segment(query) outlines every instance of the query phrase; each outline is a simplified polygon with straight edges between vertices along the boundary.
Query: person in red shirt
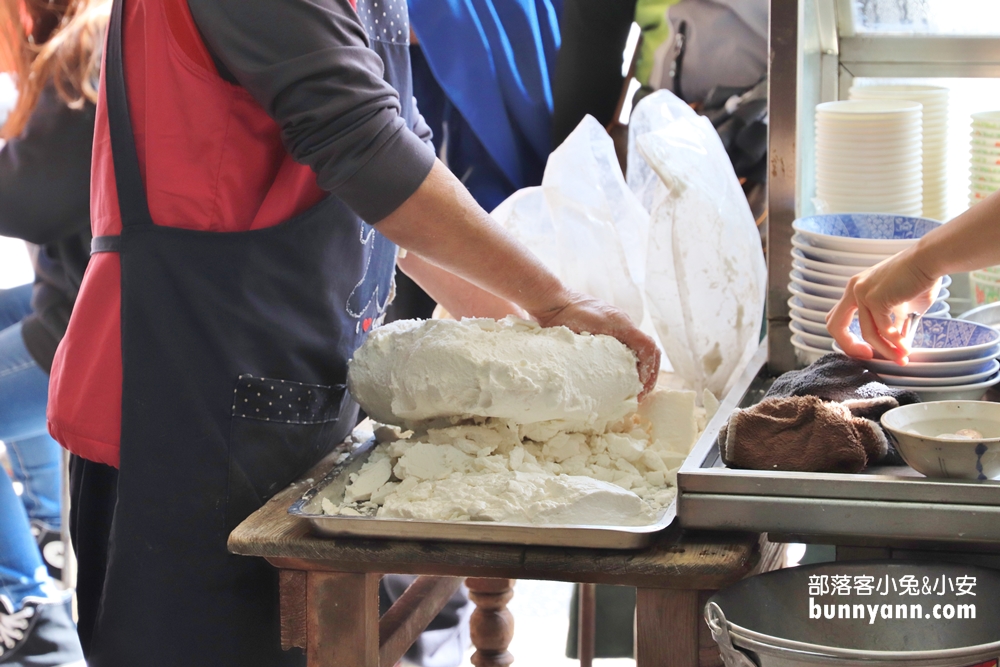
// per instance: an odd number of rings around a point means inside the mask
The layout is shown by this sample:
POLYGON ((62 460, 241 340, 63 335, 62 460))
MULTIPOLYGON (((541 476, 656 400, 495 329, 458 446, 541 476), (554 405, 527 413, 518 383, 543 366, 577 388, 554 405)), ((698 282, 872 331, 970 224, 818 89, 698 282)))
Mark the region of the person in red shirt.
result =
POLYGON ((280 651, 275 570, 262 561, 227 554, 226 537, 239 522, 343 440, 357 422, 358 408, 345 390, 347 361, 369 332, 380 324, 391 295, 397 247, 408 250, 398 264, 452 314, 498 316, 519 312, 550 326, 614 335, 635 350, 646 389, 656 381, 657 348, 621 311, 568 289, 485 213, 418 135, 424 132, 410 92, 406 2, 398 0, 279 0, 257 4, 236 0, 115 0, 98 103, 92 175, 93 255, 67 333, 55 358, 50 386, 49 423, 53 436, 73 452, 71 528, 79 559, 79 632, 90 667, 191 667, 303 665, 302 653, 280 651))

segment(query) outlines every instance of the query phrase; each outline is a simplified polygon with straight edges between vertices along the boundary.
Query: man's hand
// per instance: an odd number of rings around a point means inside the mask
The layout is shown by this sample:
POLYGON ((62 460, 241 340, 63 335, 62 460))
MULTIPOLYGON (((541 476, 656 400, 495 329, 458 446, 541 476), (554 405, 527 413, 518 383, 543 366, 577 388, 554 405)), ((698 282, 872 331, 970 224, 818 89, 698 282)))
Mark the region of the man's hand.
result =
POLYGON ((531 314, 543 327, 564 326, 578 333, 603 334, 614 337, 631 349, 638 359, 637 366, 640 380, 644 386, 639 398, 643 398, 655 387, 660 366, 660 352, 652 338, 643 333, 624 312, 602 301, 578 292, 567 290, 563 305, 541 312, 531 314))

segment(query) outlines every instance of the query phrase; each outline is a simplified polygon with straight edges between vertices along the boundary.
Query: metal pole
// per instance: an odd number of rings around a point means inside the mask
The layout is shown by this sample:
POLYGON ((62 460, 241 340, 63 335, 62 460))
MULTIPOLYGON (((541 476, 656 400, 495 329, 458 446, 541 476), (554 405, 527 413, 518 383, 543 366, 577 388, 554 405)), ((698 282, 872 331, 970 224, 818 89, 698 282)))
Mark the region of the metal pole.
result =
POLYGON ((768 79, 769 85, 769 122, 768 145, 769 156, 767 245, 768 267, 767 315, 768 325, 768 369, 775 374, 794 369, 797 365, 790 337, 787 300, 790 296, 787 286, 791 262, 791 225, 795 217, 796 177, 796 133, 799 8, 799 0, 771 0, 768 79))

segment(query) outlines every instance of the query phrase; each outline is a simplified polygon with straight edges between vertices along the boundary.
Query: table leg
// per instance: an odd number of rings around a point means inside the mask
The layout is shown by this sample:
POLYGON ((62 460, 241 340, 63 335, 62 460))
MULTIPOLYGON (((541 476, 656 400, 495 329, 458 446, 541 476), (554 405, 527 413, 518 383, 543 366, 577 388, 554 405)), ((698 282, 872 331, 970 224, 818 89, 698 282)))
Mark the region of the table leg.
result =
POLYGON ((690 590, 650 589, 638 588, 637 593, 636 620, 636 667, 699 667, 699 624, 701 620, 698 591, 690 590))
POLYGON ((466 585, 469 590, 470 599, 477 605, 470 618, 470 630, 471 638, 476 651, 470 660, 475 667, 506 667, 513 663, 514 659, 507 649, 513 637, 514 621, 512 614, 506 607, 513 595, 513 579, 475 578, 466 578, 466 585))
POLYGON ((379 610, 378 587, 381 575, 309 571, 307 587, 307 667, 379 667, 379 610))
POLYGON ((578 601, 578 632, 577 651, 580 667, 592 667, 595 654, 596 614, 596 584, 581 583, 577 585, 579 590, 578 601))

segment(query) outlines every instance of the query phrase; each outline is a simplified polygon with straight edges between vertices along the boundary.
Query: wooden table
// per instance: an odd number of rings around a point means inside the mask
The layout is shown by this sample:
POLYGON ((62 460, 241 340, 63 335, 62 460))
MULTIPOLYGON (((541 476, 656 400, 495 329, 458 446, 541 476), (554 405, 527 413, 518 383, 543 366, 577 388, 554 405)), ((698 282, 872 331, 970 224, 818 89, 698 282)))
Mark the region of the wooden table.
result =
MULTIPOLYGON (((700 612, 711 593, 751 574, 778 568, 784 550, 757 534, 692 532, 672 528, 663 532, 651 547, 636 551, 555 548, 444 542, 328 538, 312 536, 309 523, 287 514, 287 508, 308 487, 300 481, 281 492, 239 526, 228 539, 231 553, 263 557, 280 570, 283 648, 304 647, 309 667, 390 667, 396 663, 464 579, 476 608, 470 620, 472 639, 477 651, 472 660, 477 667, 501 667, 514 662, 507 648, 513 636, 513 619, 507 607, 516 578, 636 586, 636 667, 700 667, 723 665, 700 612), (387 573, 421 575, 391 609, 379 619, 378 582, 387 573)), ((302 478, 319 479, 334 465, 330 457, 302 478)))

